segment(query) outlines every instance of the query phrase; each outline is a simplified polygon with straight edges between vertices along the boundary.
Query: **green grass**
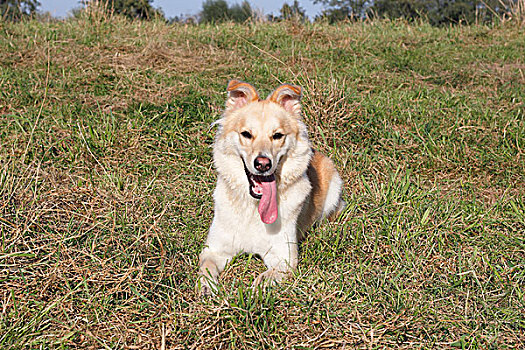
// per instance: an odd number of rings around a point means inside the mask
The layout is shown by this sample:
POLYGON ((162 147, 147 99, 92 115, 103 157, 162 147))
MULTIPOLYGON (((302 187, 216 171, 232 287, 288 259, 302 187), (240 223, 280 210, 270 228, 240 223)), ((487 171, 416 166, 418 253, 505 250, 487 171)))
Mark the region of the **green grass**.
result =
POLYGON ((525 87, 525 30, 510 23, 497 26, 462 26, 443 28, 400 22, 353 23, 336 25, 285 23, 205 26, 169 26, 159 22, 132 22, 95 13, 61 22, 0 23, 0 348, 308 348, 434 348, 499 349, 524 347, 525 310, 525 87), (292 279, 264 293, 248 288, 264 266, 256 256, 238 256, 222 275, 219 297, 202 301, 195 292, 197 261, 213 214, 212 193, 215 181, 210 148, 216 131, 209 125, 221 115, 227 81, 233 77, 251 82, 265 95, 285 81, 304 87, 304 117, 316 148, 331 156, 343 176, 348 208, 338 221, 313 228, 301 246, 299 267, 292 279))

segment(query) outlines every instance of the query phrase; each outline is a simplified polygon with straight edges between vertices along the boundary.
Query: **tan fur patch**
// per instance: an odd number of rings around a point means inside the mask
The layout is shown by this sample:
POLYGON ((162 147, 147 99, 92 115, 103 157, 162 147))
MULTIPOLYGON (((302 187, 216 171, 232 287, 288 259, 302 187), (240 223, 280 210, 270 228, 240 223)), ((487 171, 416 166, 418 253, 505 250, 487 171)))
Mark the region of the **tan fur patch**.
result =
POLYGON ((268 98, 268 100, 275 102, 279 104, 282 91, 287 89, 289 90, 296 95, 299 96, 301 95, 301 89, 300 87, 288 84, 284 84, 277 88, 268 98))
POLYGON ((240 81, 235 80, 231 80, 228 85, 227 87, 227 91, 230 92, 234 91, 239 90, 249 91, 251 96, 251 101, 247 101, 250 102, 259 100, 259 97, 254 87, 250 84, 240 81))
POLYGON ((308 203, 305 207, 299 219, 300 232, 303 233, 317 220, 322 214, 325 201, 332 178, 336 170, 331 160, 321 153, 314 150, 314 153, 307 171, 307 175, 310 181, 312 188, 308 203))
MULTIPOLYGON (((278 113, 280 108, 271 101, 264 100, 253 102, 244 107, 244 111, 241 115, 235 111, 228 113, 223 124, 223 135, 227 135, 231 132, 235 132, 240 133, 246 130, 257 136, 249 142, 254 144, 252 146, 253 153, 258 153, 262 150, 256 146, 257 137, 263 138, 269 141, 274 132, 280 132, 297 138, 299 133, 299 128, 297 120, 278 113), (271 125, 275 127, 267 127, 266 124, 271 125), (267 115, 263 119, 261 115, 267 115)), ((280 142, 277 142, 276 145, 283 145, 284 139, 280 142)))

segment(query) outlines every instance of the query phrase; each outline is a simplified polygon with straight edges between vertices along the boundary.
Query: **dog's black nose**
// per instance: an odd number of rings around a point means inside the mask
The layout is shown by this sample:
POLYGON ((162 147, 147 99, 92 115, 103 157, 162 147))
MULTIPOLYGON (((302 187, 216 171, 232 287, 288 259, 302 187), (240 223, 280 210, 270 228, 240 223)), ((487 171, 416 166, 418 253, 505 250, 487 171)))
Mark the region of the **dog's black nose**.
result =
POLYGON ((262 156, 258 156, 254 161, 254 168, 260 172, 265 172, 269 170, 272 166, 271 160, 269 158, 262 156))

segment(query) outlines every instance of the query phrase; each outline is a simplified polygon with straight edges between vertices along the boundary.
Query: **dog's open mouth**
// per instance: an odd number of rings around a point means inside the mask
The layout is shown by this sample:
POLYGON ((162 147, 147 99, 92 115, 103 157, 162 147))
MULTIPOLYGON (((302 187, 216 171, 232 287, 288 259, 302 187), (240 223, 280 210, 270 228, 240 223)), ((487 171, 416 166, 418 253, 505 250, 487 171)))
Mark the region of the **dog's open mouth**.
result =
POLYGON ((258 211, 262 221, 266 224, 270 224, 275 222, 278 216, 277 201, 277 188, 274 174, 266 176, 259 175, 255 175, 249 172, 245 164, 244 166, 249 185, 249 192, 252 197, 260 200, 259 202, 258 211))

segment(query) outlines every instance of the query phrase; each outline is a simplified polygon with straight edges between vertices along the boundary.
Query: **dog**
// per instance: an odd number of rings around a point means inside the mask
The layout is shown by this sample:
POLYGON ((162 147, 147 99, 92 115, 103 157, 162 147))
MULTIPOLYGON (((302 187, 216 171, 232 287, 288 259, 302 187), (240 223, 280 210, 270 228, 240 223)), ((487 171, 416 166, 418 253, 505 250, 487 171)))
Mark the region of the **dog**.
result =
POLYGON ((264 100, 260 99, 254 87, 246 82, 231 80, 227 87, 227 98, 223 115, 216 123, 218 128, 213 148, 213 160, 218 176, 214 196, 214 216, 204 248, 199 257, 199 275, 197 287, 203 295, 215 294, 219 275, 231 259, 239 253, 252 253, 260 256, 268 269, 255 279, 253 285, 279 283, 298 265, 298 244, 308 228, 324 218, 338 217, 346 203, 341 199, 343 182, 331 160, 313 149, 309 140, 307 129, 301 118, 301 88, 290 84, 281 85, 264 100))

